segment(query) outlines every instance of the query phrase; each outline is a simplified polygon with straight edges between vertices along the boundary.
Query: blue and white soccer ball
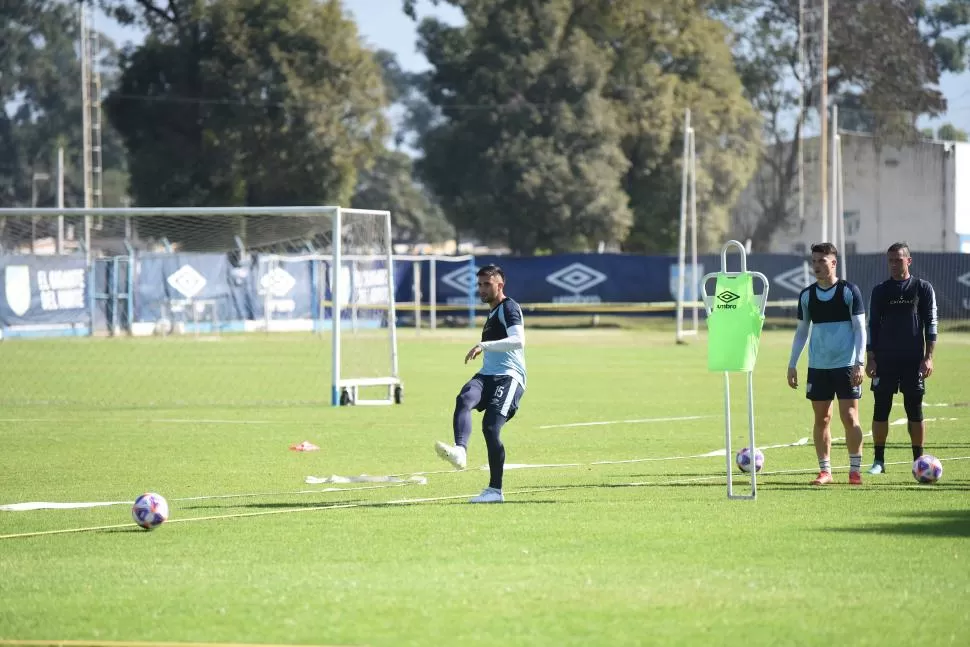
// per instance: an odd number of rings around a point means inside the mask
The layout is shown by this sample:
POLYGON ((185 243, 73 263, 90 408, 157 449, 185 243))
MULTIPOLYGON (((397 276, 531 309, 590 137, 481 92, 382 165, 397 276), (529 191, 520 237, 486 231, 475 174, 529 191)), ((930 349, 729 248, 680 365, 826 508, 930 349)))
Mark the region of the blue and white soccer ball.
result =
MULTIPOLYGON (((736 464, 742 472, 750 472, 752 461, 752 453, 748 447, 745 447, 736 453, 736 464)), ((755 448, 754 457, 755 472, 759 472, 762 468, 764 464, 764 453, 760 450, 755 448)))
POLYGON ((141 495, 136 499, 132 507, 132 516, 136 524, 147 530, 152 530, 166 521, 169 516, 169 509, 168 504, 165 498, 158 494, 149 492, 141 495))
POLYGON ((914 461, 912 468, 912 472, 915 479, 921 483, 935 483, 942 477, 943 471, 943 467, 941 461, 934 456, 928 454, 924 454, 914 461))

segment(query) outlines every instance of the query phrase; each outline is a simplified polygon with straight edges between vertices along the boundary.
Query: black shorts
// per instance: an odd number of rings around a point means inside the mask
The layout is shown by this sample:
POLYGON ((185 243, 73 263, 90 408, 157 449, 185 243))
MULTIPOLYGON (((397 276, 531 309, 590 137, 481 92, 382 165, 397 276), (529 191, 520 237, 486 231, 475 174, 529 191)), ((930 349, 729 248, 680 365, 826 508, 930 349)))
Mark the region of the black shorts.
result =
POLYGON ((877 356, 875 359, 876 363, 876 376, 872 379, 871 388, 873 392, 881 392, 893 394, 897 392, 905 394, 925 394, 925 385, 923 376, 920 371, 921 363, 920 359, 881 358, 877 356))
POLYGON ((478 411, 485 411, 487 415, 493 415, 500 416, 508 420, 515 416, 524 390, 521 384, 510 375, 486 375, 476 374, 466 386, 480 391, 478 403, 474 408, 478 411))
POLYGON ((828 369, 808 368, 806 386, 806 397, 813 401, 830 401, 835 399, 844 400, 860 399, 863 395, 861 386, 852 386, 852 367, 844 367, 845 368, 828 369))

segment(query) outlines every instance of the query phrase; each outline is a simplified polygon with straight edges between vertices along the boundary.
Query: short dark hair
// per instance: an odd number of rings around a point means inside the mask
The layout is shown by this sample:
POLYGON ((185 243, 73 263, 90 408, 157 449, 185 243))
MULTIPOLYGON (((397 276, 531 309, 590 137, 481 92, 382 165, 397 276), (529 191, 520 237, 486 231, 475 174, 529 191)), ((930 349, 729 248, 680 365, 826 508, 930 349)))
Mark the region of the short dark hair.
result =
POLYGON ((812 244, 811 253, 819 253, 825 255, 833 255, 838 259, 838 252, 836 246, 829 242, 825 242, 821 243, 812 244))
POLYGON ((498 265, 490 264, 480 268, 477 273, 477 277, 487 277, 498 276, 505 283, 505 273, 498 265))
POLYGON ((900 251, 904 251, 906 257, 911 256, 911 252, 909 246, 906 242, 895 242, 888 248, 887 253, 892 253, 900 251))

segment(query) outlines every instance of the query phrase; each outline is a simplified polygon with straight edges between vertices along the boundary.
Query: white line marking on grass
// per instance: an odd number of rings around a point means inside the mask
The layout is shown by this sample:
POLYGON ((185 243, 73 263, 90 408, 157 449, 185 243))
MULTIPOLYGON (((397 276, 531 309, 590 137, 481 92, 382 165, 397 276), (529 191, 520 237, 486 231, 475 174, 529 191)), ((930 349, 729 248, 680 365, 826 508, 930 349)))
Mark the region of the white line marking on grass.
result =
MULTIPOLYGON (((470 498, 474 494, 462 494, 449 496, 393 500, 384 502, 338 503, 308 507, 186 518, 168 520, 165 524, 185 523, 229 519, 260 517, 272 515, 342 509, 380 507, 394 505, 408 505, 456 500, 470 498)), ((134 523, 42 531, 0 535, 0 540, 110 530, 126 528, 132 529, 139 528, 134 523)), ((634 487, 676 485, 727 478, 725 474, 717 474, 665 481, 650 481, 610 484, 610 487, 634 487)), ((522 495, 574 489, 576 486, 552 486, 506 492, 509 495, 522 495)), ((760 476, 813 473, 816 469, 807 469, 761 472, 760 476)), ((940 459, 944 462, 963 460, 970 460, 970 456, 940 459)), ((912 484, 913 489, 926 489, 934 487, 917 484, 912 484)), ((909 464, 907 462, 889 462, 888 465, 909 464)), ((842 470, 849 466, 834 466, 833 469, 842 470)))
MULTIPOLYGON (((250 493, 215 495, 205 495, 190 497, 172 498, 171 502, 177 502, 211 500, 238 498, 271 497, 340 492, 354 492, 364 490, 382 489, 417 484, 424 484, 417 481, 392 483, 391 484, 345 488, 334 487, 282 492, 272 492, 250 493)), ((0 511, 28 511, 46 509, 71 509, 118 505, 131 505, 134 501, 111 501, 109 502, 69 502, 65 503, 57 502, 31 502, 0 505, 0 511)))
POLYGON ((12 512, 27 511, 46 509, 76 509, 118 505, 128 504, 132 504, 132 501, 123 502, 121 501, 111 501, 109 502, 29 502, 0 505, 0 511, 8 511, 12 512))
POLYGON ((602 421, 585 422, 539 426, 538 429, 569 428, 577 427, 598 426, 618 424, 632 424, 696 420, 714 418, 713 414, 706 416, 691 416, 633 419, 602 421))
MULTIPOLYGON (((402 499, 379 502, 337 503, 317 506, 221 515, 197 517, 169 519, 164 525, 214 520, 259 517, 272 515, 338 509, 379 507, 391 505, 408 505, 418 503, 437 502, 471 498, 476 494, 462 494, 439 497, 408 499, 402 499)), ((0 540, 85 532, 126 528, 136 529, 140 527, 133 523, 31 532, 0 535, 0 540)), ((570 489, 569 485, 553 487, 532 489, 527 492, 515 492, 509 494, 520 494, 570 489)))
MULTIPOLYGON (((958 421, 958 418, 934 418, 924 418, 924 422, 935 422, 954 421, 958 421)), ((901 418, 889 423, 894 426, 903 425, 908 423, 908 418, 901 418)))

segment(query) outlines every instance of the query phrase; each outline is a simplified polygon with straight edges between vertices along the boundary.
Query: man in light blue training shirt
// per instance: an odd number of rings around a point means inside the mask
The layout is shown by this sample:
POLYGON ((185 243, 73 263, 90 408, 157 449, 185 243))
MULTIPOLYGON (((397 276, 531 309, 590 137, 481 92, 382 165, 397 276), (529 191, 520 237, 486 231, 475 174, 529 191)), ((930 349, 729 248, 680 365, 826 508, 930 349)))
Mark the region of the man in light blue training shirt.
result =
POLYGON ((810 334, 806 388, 806 396, 811 401, 814 414, 813 438, 820 471, 812 485, 826 485, 832 483, 830 456, 831 444, 830 420, 833 399, 838 398, 840 417, 844 427, 850 462, 849 484, 860 486, 863 434, 859 421, 858 402, 862 395, 863 367, 865 359, 866 332, 864 301, 857 285, 837 279, 836 270, 838 255, 836 247, 830 243, 818 243, 811 248, 813 268, 817 281, 800 292, 797 311, 798 324, 792 345, 787 378, 789 386, 794 389, 798 387, 797 361, 810 334))
POLYGON ((457 398, 453 419, 454 446, 438 441, 435 447, 439 456, 459 469, 465 469, 467 462, 467 446, 472 430, 471 410, 484 411, 482 427, 487 447, 490 472, 489 484, 481 494, 471 499, 472 503, 504 503, 502 490, 505 456, 505 448, 499 436, 503 425, 515 415, 526 385, 525 336, 521 306, 504 294, 505 274, 497 265, 487 265, 477 272, 479 298, 491 307, 482 332, 481 341, 469 350, 465 357, 465 363, 484 353, 482 368, 463 386, 457 398))

